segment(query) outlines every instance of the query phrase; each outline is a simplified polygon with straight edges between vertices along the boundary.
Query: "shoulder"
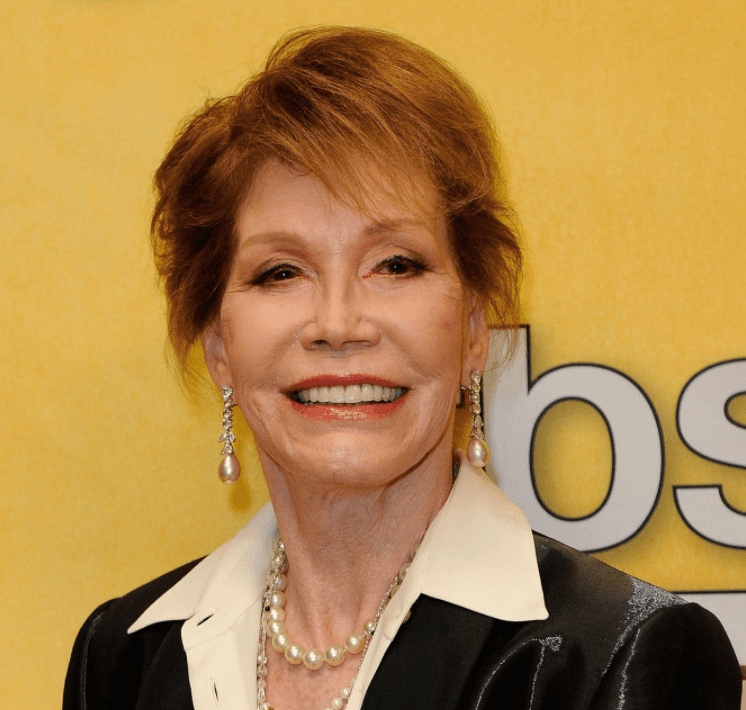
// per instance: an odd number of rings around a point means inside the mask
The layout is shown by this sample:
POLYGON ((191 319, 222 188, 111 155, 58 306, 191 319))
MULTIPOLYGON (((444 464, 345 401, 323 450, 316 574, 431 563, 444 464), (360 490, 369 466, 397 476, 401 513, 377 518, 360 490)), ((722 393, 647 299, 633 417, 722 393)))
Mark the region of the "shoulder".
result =
POLYGON ((166 622, 153 625, 134 634, 128 634, 127 630, 148 607, 186 575, 200 560, 196 560, 169 572, 119 598, 104 603, 91 614, 79 632, 74 645, 66 679, 63 704, 64 710, 105 707, 110 708, 129 708, 135 706, 136 699, 141 692, 140 685, 146 681, 147 670, 157 655, 170 656, 176 667, 182 661, 186 670, 186 662, 180 636, 181 621, 166 622))
POLYGON ((535 534, 537 557, 549 619, 531 625, 531 633, 554 638, 558 656, 582 658, 589 693, 595 697, 593 707, 628 707, 737 708, 741 689, 739 666, 727 636, 717 618, 699 605, 688 603, 671 593, 635 578, 549 538, 535 534))
POLYGON ((579 614, 593 612, 595 617, 615 622, 620 615, 632 623, 641 621, 660 609, 685 605, 684 601, 675 595, 620 571, 594 558, 547 537, 534 534, 538 565, 546 603, 550 614, 575 612, 579 614))
POLYGON ((676 595, 620 571, 594 558, 547 537, 534 534, 537 558, 549 619, 542 624, 564 630, 571 636, 574 629, 586 642, 594 644, 598 652, 604 651, 612 654, 620 649, 630 637, 644 627, 654 627, 669 618, 675 619, 682 624, 703 629, 721 626, 714 616, 696 604, 688 603, 676 595))
POLYGON ((128 628, 142 615, 145 610, 179 581, 199 563, 198 559, 171 571, 135 589, 121 597, 104 603, 94 611, 85 623, 79 634, 78 641, 82 634, 88 646, 92 646, 103 655, 122 646, 131 645, 135 639, 127 633, 128 628))

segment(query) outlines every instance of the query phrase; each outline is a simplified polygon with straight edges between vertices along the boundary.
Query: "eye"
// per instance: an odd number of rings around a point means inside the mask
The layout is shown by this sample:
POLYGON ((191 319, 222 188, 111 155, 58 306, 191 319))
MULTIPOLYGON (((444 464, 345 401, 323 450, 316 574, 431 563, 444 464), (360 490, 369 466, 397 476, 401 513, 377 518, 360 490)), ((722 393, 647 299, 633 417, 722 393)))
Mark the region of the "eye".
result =
POLYGON ((302 274, 297 267, 289 264, 279 264, 263 271, 251 281, 253 285, 271 285, 271 284, 290 280, 298 277, 302 274))
POLYGON ((424 264, 415 259, 399 255, 395 255, 379 263, 374 270, 375 273, 381 273, 386 275, 401 276, 414 276, 423 272, 426 268, 424 264))

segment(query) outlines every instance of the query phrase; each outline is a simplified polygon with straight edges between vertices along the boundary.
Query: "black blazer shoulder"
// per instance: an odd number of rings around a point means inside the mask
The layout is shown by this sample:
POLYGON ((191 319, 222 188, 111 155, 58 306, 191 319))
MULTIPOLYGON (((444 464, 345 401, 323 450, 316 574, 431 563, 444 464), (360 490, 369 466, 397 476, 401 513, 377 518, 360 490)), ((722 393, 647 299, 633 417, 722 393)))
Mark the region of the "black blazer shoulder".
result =
POLYGON ((414 707, 466 710, 509 708, 515 710, 739 710, 741 693, 740 669, 727 636, 718 620, 704 609, 621 572, 593 558, 543 536, 535 535, 538 563, 549 616, 547 620, 520 622, 495 620, 442 601, 424 596, 413 606, 412 615, 393 641, 367 692, 362 710, 401 710, 414 707))
POLYGON ((104 603, 91 614, 78 634, 73 649, 64 688, 63 710, 193 710, 185 652, 181 641, 181 621, 155 624, 130 635, 126 631, 148 607, 190 571, 201 560, 195 560, 156 579, 119 598, 104 603))
MULTIPOLYGON (((424 595, 412 606, 412 614, 391 643, 366 693, 362 710, 482 710, 504 708, 515 710, 739 710, 741 689, 739 666, 723 628, 712 614, 546 537, 535 535, 536 550, 549 618, 543 621, 505 622, 424 595)), ((142 612, 195 565, 195 561, 98 608, 83 626, 75 643, 65 687, 64 710, 193 710, 180 621, 159 623, 130 635, 125 632, 142 612)))

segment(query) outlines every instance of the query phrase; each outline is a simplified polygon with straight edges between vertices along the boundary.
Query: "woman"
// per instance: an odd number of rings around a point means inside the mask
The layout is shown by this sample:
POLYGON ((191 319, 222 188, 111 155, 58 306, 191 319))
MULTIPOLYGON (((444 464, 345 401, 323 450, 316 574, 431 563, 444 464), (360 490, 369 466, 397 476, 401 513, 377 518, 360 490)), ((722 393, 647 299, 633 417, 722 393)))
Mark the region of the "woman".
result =
POLYGON ((222 480, 235 481, 239 466, 233 450, 232 409, 239 406, 254 434, 272 500, 239 534, 215 552, 97 609, 76 642, 66 687, 65 708, 444 708, 738 708, 740 693, 738 667, 722 628, 708 612, 533 533, 522 514, 479 470, 487 456, 479 413, 480 374, 488 359, 489 327, 515 324, 520 253, 503 196, 491 123, 471 90, 446 64, 423 49, 387 33, 331 27, 297 32, 281 41, 260 73, 236 95, 208 104, 184 129, 156 174, 158 200, 153 220, 153 243, 169 304, 170 337, 184 369, 190 349, 201 341, 207 367, 223 398, 222 480), (472 418, 467 454, 454 453, 457 403, 463 392, 472 418))

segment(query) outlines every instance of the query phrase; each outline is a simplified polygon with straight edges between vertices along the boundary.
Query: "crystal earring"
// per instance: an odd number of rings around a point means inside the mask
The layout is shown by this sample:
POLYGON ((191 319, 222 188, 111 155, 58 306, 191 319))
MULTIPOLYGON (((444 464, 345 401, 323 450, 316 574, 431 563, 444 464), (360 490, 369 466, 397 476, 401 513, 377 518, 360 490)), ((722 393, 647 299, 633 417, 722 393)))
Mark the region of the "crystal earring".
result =
POLYGON ((233 388, 227 385, 222 388, 223 408, 223 422, 222 420, 223 431, 218 442, 224 442, 223 448, 221 452, 223 459, 219 466, 218 472, 220 480, 224 483, 230 484, 235 482, 240 477, 240 463, 235 454, 235 450, 233 443, 236 439, 233 429, 233 415, 232 408, 237 405, 233 398, 233 388))
POLYGON ((469 391, 470 411, 472 416, 470 438, 467 446, 466 453, 468 462, 473 466, 483 468, 489 460, 490 453, 487 443, 484 438, 483 421, 481 415, 481 373, 476 371, 471 374, 470 380, 469 391))

